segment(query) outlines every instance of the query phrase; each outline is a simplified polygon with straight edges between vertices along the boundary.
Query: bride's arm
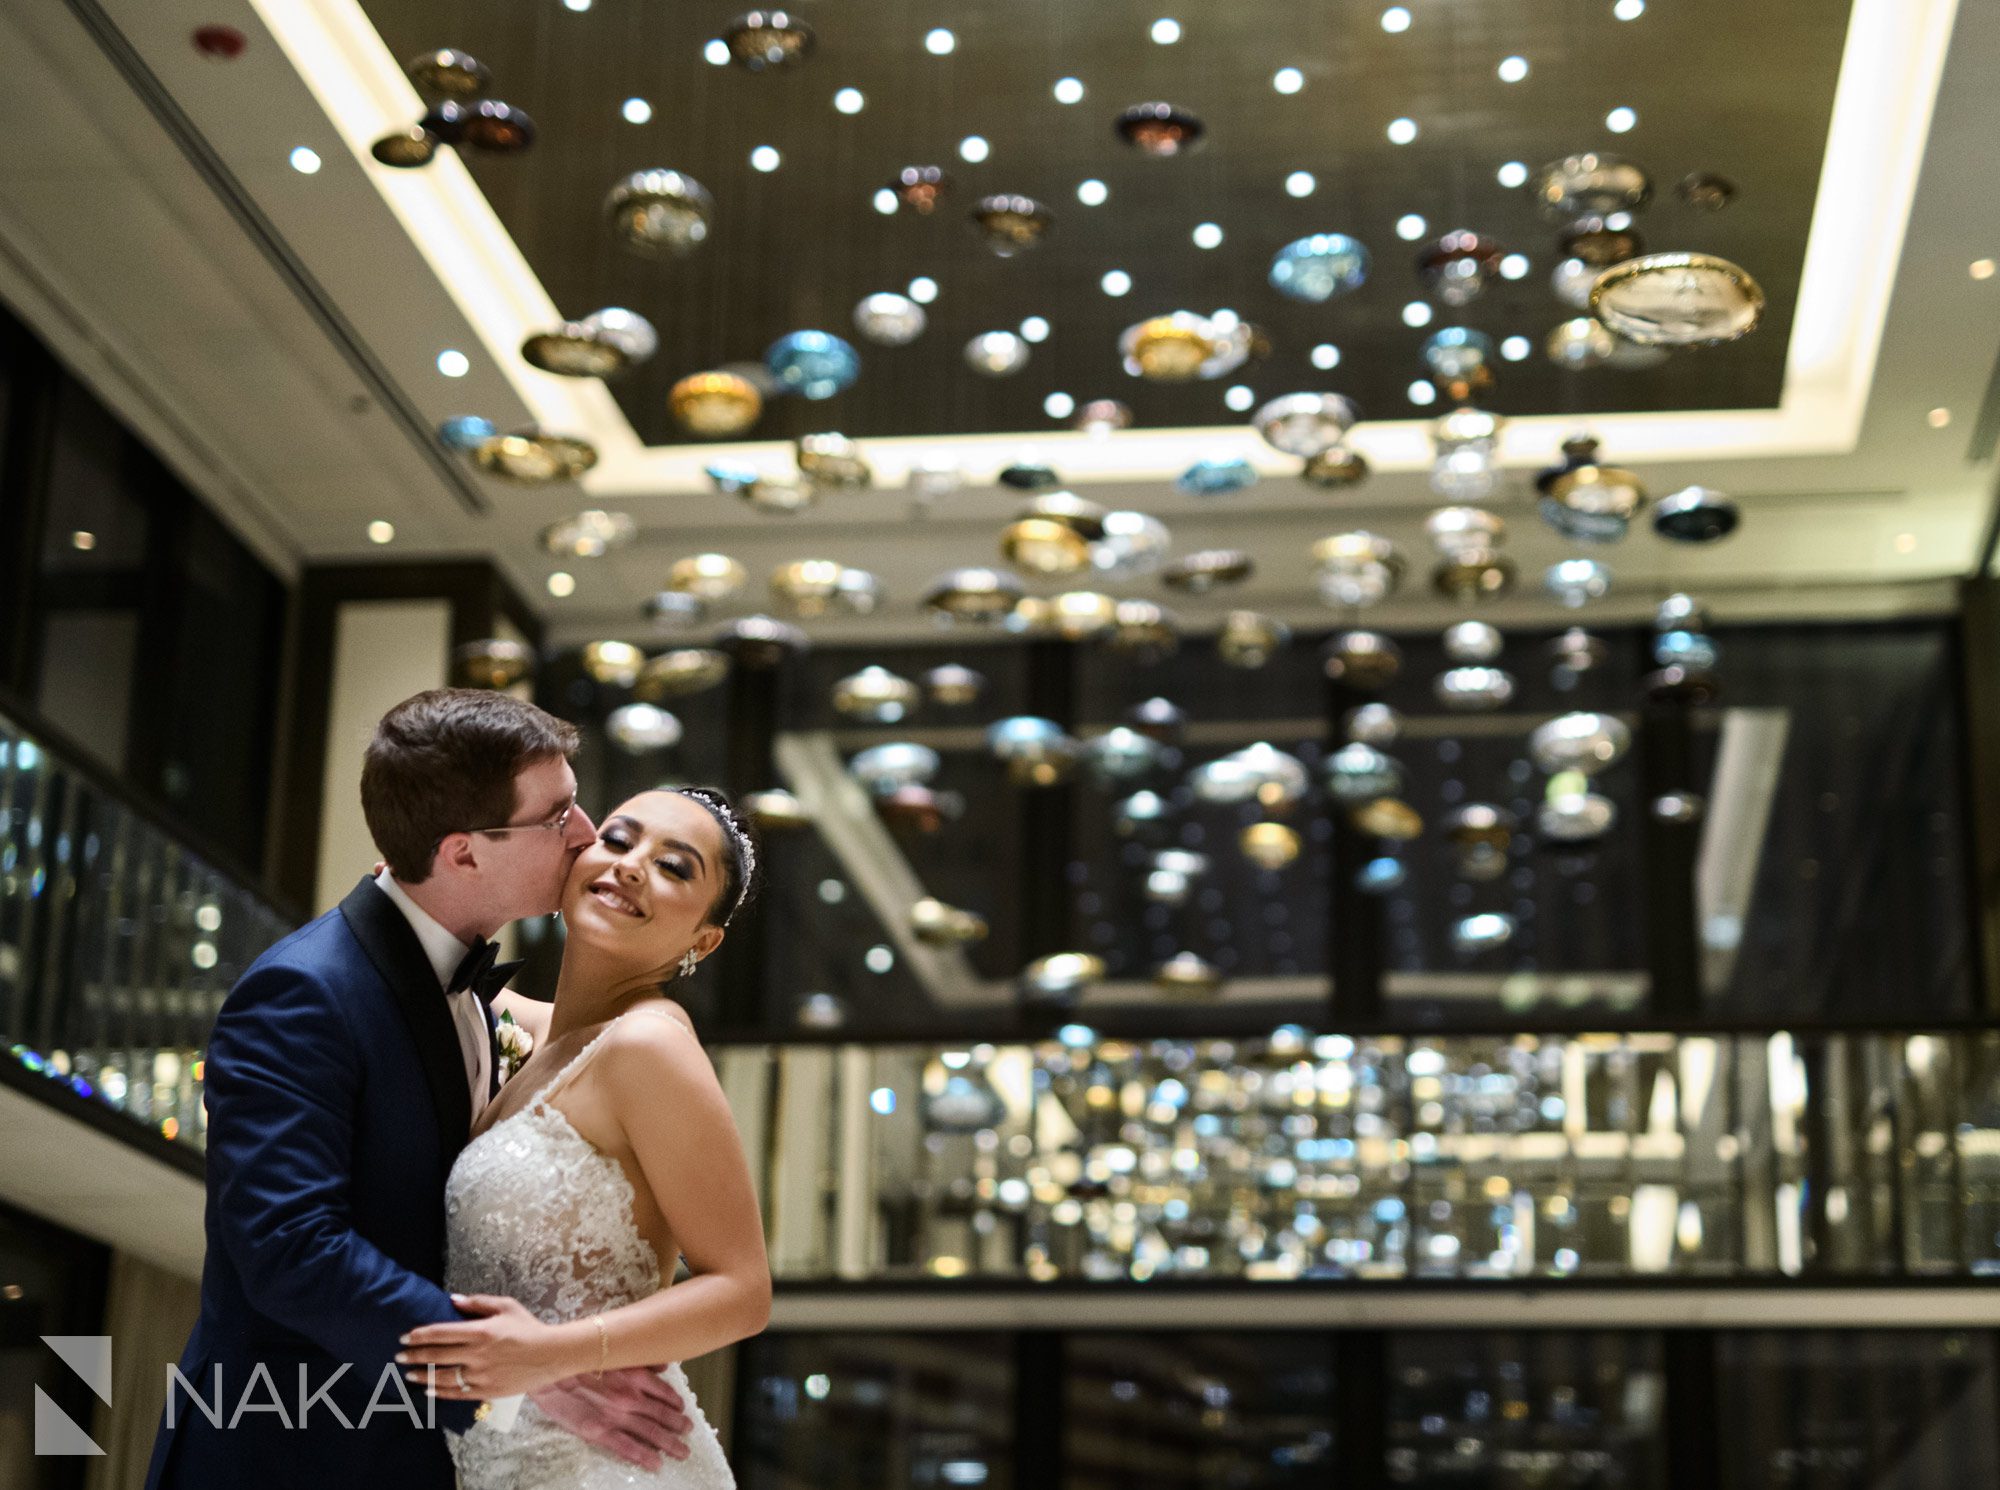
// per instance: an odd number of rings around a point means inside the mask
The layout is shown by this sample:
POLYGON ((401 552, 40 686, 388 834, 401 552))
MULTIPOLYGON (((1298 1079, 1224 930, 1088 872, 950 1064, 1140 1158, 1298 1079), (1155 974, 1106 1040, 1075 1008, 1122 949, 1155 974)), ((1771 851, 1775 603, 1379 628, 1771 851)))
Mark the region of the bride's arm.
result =
POLYGON ((494 998, 492 1006, 496 1016, 510 1013, 517 1024, 527 1031, 537 1049, 544 1043, 552 1015, 552 1004, 527 997, 506 989, 494 998))
POLYGON ((688 1263, 691 1277, 644 1300, 560 1325, 543 1325, 512 1299, 482 1296, 454 1300, 472 1319, 413 1330, 399 1359, 410 1366, 440 1366, 437 1396, 449 1399, 519 1393, 579 1374, 692 1359, 760 1332, 770 1320, 771 1286, 759 1210, 740 1138, 713 1068, 693 1033, 674 1021, 650 1017, 622 1020, 594 1061, 592 1073, 609 1100, 647 1185, 688 1263), (462 1366, 474 1389, 464 1394, 449 1387, 452 1366, 462 1366))

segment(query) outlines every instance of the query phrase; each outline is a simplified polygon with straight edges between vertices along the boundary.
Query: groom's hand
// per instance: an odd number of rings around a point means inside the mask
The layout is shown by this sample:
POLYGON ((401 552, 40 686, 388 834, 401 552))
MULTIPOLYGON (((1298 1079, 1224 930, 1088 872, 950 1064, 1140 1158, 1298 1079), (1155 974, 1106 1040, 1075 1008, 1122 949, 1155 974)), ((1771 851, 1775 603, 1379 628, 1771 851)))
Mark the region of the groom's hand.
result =
POLYGON ((682 1396, 651 1368, 635 1367, 567 1379, 531 1394, 531 1399, 546 1416, 583 1440, 643 1470, 658 1469, 662 1455, 684 1460, 690 1452, 685 1438, 691 1426, 682 1396))

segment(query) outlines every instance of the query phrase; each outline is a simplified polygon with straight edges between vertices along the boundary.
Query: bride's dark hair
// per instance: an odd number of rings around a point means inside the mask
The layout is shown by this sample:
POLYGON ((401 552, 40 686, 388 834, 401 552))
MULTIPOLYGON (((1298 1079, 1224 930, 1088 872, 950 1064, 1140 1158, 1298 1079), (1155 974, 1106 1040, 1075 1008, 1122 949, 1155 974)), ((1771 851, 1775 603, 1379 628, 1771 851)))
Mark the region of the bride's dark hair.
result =
POLYGON ((727 793, 710 785, 668 788, 700 804, 717 822, 724 848, 722 886, 704 921, 708 925, 725 926, 753 899, 762 881, 758 870, 759 844, 749 824, 736 810, 727 793))

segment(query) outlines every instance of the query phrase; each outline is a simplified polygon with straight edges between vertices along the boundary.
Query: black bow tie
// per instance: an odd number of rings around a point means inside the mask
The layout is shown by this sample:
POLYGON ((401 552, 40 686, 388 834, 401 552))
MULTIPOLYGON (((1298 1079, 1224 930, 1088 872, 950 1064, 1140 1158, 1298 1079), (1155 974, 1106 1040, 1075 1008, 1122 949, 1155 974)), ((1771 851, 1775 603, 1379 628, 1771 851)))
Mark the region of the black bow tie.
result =
POLYGON ((509 979, 525 964, 524 960, 497 963, 497 945, 483 937, 477 937, 455 970, 446 988, 447 995, 454 994, 469 988, 485 1003, 490 1004, 495 996, 504 989, 509 979))

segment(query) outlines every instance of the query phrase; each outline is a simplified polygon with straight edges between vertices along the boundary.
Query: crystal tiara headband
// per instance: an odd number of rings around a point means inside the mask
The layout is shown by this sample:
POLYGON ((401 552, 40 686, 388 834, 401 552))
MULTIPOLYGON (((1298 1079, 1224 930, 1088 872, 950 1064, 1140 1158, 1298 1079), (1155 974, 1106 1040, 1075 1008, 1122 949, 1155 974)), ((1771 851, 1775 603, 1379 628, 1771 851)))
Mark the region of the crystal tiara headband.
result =
POLYGON ((726 927, 747 897, 753 882, 757 859, 755 846, 742 820, 730 805, 715 792, 703 787, 683 787, 672 789, 700 802, 716 816, 735 841, 742 868, 741 880, 735 901, 725 916, 722 924, 726 927))

